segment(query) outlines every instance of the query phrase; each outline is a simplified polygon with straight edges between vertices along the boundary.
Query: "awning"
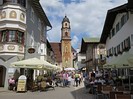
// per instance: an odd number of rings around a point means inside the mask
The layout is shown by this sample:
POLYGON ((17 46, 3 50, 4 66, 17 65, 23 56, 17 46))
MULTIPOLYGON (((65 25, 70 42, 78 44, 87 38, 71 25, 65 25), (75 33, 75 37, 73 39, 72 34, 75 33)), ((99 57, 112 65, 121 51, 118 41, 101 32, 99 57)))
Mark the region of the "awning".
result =
POLYGON ((59 71, 57 70, 61 71, 62 69, 62 68, 56 65, 52 65, 55 71, 56 70, 59 71))
POLYGON ((133 65, 133 57, 131 57, 127 59, 130 64, 133 65))
POLYGON ((80 70, 84 68, 86 68, 86 64, 81 64, 83 65, 78 66, 79 71, 80 70))
POLYGON ((111 65, 111 67, 118 68, 133 68, 133 66, 129 63, 128 59, 131 57, 133 57, 133 54, 131 54, 129 52, 123 53, 121 56, 120 58, 120 56, 112 60, 110 60, 112 61, 106 64, 111 65))
POLYGON ((104 63, 103 68, 108 68, 106 69, 113 68, 114 68, 114 66, 109 64, 105 64, 104 63))
POLYGON ((54 69, 54 68, 51 63, 48 62, 44 60, 41 60, 37 58, 32 58, 24 60, 11 63, 11 67, 20 68, 24 68, 37 69, 54 69))

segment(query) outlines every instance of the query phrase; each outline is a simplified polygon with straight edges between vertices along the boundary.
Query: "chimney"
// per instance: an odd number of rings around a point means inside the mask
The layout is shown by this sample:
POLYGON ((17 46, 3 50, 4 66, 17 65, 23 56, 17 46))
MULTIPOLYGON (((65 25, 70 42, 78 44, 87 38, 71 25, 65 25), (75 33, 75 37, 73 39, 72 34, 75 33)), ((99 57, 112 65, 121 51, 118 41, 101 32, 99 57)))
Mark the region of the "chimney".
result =
POLYGON ((129 9, 133 8, 133 0, 128 0, 128 4, 127 4, 129 9))

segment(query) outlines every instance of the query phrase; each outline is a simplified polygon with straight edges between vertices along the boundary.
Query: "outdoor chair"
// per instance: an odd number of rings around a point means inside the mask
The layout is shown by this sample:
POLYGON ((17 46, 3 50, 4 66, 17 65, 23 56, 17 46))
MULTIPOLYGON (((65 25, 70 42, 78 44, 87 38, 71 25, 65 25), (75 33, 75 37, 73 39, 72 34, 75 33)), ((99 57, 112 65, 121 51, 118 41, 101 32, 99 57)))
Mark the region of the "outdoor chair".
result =
POLYGON ((31 86, 31 91, 33 92, 38 90, 38 86, 37 83, 33 82, 31 86))
POLYGON ((46 91, 46 81, 41 81, 40 86, 40 91, 46 91))
POLYGON ((102 88, 102 92, 105 99, 109 99, 109 95, 113 88, 111 85, 103 85, 102 88))
POLYGON ((103 97, 103 93, 101 92, 102 90, 102 84, 97 84, 97 88, 96 88, 94 96, 95 96, 95 99, 102 99, 103 97))
POLYGON ((117 89, 119 91, 124 91, 125 90, 124 86, 118 86, 117 89))
POLYGON ((109 98, 110 97, 109 99, 115 99, 115 95, 118 94, 123 94, 123 92, 121 92, 111 91, 110 94, 109 98))
POLYGON ((102 88, 103 91, 112 91, 113 87, 110 85, 103 85, 102 88))
POLYGON ((116 94, 115 97, 115 99, 131 99, 131 94, 116 94))

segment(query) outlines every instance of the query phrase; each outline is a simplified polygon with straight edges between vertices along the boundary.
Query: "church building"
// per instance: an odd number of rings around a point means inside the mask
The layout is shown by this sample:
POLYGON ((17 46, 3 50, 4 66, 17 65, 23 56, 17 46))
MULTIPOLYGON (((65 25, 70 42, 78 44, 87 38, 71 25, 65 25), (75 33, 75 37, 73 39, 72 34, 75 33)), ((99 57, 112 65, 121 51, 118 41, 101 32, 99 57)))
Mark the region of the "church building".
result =
POLYGON ((71 36, 70 32, 71 28, 70 26, 70 22, 67 16, 66 15, 63 19, 62 23, 61 32, 61 41, 59 42, 52 42, 50 43, 55 55, 56 62, 56 66, 57 65, 63 68, 73 67, 73 56, 75 52, 75 51, 71 45, 71 36))

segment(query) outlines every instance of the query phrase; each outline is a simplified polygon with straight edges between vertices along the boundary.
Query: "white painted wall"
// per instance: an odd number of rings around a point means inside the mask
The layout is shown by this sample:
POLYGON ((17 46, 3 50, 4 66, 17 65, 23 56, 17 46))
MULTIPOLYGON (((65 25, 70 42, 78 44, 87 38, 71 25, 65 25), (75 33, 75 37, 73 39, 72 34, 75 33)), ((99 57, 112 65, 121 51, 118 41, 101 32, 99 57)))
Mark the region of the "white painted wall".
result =
MULTIPOLYGON (((107 50, 113 47, 115 47, 125 40, 126 38, 130 36, 130 38, 132 33, 133 35, 133 13, 132 15, 129 11, 129 19, 128 20, 118 32, 110 39, 108 38, 110 37, 107 38, 106 43, 106 48, 107 50)), ((124 13, 120 14, 118 14, 115 20, 113 27, 115 27, 119 20, 120 22, 121 18, 121 17, 124 13)), ((107 58, 107 63, 111 61, 111 60, 117 58, 115 57, 119 57, 117 56, 112 55, 114 56, 107 58)), ((129 51, 129 53, 133 53, 133 45, 129 51)), ((123 55, 119 56, 121 55, 118 56, 120 57, 123 55)))

